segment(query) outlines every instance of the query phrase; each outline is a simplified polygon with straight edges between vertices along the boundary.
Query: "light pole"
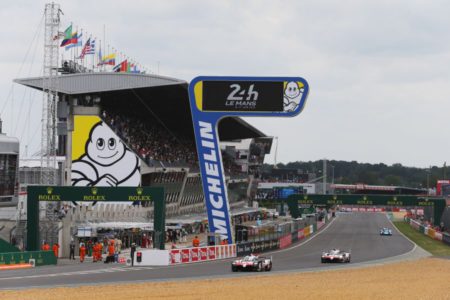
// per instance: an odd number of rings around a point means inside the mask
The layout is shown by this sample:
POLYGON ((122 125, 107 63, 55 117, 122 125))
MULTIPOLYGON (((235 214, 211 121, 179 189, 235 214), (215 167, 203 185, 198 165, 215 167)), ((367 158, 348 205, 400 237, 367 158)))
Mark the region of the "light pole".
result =
POLYGON ((323 194, 327 194, 327 188, 326 190, 327 180, 327 160, 325 159, 323 159, 323 194))
POLYGON ((428 170, 427 168, 427 195, 429 195, 429 182, 431 170, 431 166, 428 170))
POLYGON ((334 172, 335 166, 333 165, 331 165, 332 171, 332 184, 334 184, 334 172))

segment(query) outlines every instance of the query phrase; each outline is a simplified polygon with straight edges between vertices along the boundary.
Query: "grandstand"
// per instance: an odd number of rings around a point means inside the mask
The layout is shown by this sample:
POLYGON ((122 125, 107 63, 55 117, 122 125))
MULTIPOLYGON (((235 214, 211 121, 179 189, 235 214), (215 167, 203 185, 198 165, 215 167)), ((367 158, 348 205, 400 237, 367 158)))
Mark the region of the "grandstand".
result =
MULTIPOLYGON (((77 154, 78 148, 84 148, 85 141, 79 141, 78 128, 92 119, 86 118, 78 121, 80 117, 96 117, 119 138, 129 151, 138 158, 139 181, 142 186, 164 187, 166 194, 166 213, 168 217, 177 217, 185 214, 204 213, 205 209, 196 150, 186 81, 162 76, 145 74, 88 72, 88 73, 71 73, 60 75, 51 88, 58 93, 58 153, 66 158, 65 185, 80 184, 85 178, 79 178, 79 170, 74 171, 76 165, 84 156, 77 154)), ((224 160, 231 208, 244 207, 256 190, 256 182, 265 154, 270 152, 272 139, 238 117, 230 117, 222 120, 218 128, 224 160)), ((42 91, 42 77, 15 79, 15 82, 42 91)), ((141 207, 151 215, 152 207, 141 207)), ((92 181, 89 185, 101 185, 99 181, 92 181)), ((91 136, 95 126, 91 130, 91 136)))
POLYGON ((11 239, 10 233, 16 224, 17 211, 16 207, 18 202, 18 171, 19 149, 19 141, 15 138, 8 136, 2 132, 0 119, 0 209, 0 240, 3 239, 9 242, 11 239))

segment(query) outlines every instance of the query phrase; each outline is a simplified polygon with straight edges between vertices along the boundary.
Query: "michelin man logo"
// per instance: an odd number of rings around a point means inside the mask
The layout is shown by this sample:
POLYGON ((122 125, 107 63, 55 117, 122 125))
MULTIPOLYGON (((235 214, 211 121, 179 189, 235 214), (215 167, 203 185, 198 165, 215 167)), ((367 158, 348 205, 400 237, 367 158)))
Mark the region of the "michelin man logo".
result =
POLYGON ((290 112, 295 111, 298 107, 304 91, 303 85, 302 84, 297 82, 292 81, 287 83, 284 92, 284 102, 283 100, 284 107, 284 111, 290 112))
POLYGON ((92 127, 87 141, 85 147, 85 153, 78 159, 73 161, 71 178, 73 186, 139 186, 141 178, 140 173, 140 163, 138 157, 125 146, 122 142, 110 128, 101 121, 92 127))

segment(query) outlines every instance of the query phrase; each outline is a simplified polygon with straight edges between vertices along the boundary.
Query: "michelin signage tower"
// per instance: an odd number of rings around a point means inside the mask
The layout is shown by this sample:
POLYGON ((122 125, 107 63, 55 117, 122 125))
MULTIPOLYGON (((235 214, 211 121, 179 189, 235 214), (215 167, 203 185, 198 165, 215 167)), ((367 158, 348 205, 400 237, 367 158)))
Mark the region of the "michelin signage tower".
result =
POLYGON ((209 225, 210 232, 219 233, 222 239, 228 239, 229 243, 233 241, 228 199, 218 135, 218 123, 223 117, 234 116, 283 117, 292 117, 298 115, 304 107, 309 90, 308 84, 303 78, 295 77, 197 77, 189 84, 189 95, 198 155, 209 225))

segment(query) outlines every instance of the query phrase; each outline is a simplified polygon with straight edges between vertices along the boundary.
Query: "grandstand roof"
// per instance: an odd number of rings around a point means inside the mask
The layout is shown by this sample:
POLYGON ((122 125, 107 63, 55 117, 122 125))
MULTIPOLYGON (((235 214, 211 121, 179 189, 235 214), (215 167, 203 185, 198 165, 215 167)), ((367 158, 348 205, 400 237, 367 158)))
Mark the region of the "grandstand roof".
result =
MULTIPOLYGON (((157 75, 147 74, 117 73, 111 72, 93 72, 89 73, 82 73, 70 74, 57 77, 57 80, 54 80, 51 89, 56 91, 62 94, 73 95, 91 93, 98 93, 112 91, 153 87, 160 86, 187 84, 187 82, 182 80, 157 75)), ((14 82, 33 88, 40 90, 43 90, 43 77, 33 77, 31 78, 15 79, 14 82)))
MULTIPOLYGON (((59 76, 54 80, 52 89, 63 95, 75 96, 89 94, 94 94, 100 96, 103 105, 123 105, 124 111, 131 108, 135 104, 143 105, 142 109, 134 110, 134 114, 156 115, 170 130, 185 131, 193 131, 187 87, 188 83, 183 80, 152 74, 143 74, 104 72, 88 72, 63 75, 59 76)), ((220 120, 219 135, 221 140, 229 140, 264 137, 266 135, 240 118, 236 117, 228 117, 220 120)), ((43 77, 35 77, 31 78, 15 79, 14 82, 39 90, 43 90, 43 77)))

